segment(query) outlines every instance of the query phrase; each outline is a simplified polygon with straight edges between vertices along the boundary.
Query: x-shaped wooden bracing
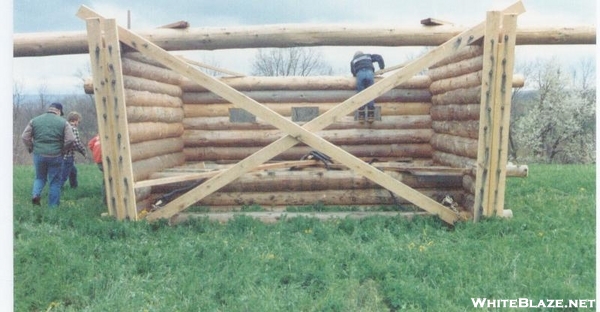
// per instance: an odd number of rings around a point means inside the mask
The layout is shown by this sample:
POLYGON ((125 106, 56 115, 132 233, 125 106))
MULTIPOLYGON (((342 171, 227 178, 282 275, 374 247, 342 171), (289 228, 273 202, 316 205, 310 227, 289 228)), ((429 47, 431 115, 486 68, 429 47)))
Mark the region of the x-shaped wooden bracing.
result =
MULTIPOLYGON (((296 124, 224 83, 198 70, 179 58, 174 56, 147 40, 122 27, 117 27, 119 40, 143 54, 160 62, 167 67, 186 77, 241 108, 268 122, 288 134, 194 188, 187 193, 173 200, 160 209, 146 215, 148 220, 171 217, 241 176, 297 144, 302 142, 317 150, 329 155, 330 157, 431 214, 437 215, 451 225, 459 219, 459 214, 386 174, 320 137, 314 133, 323 129, 332 123, 411 78, 423 69, 432 65, 482 37, 484 33, 485 23, 480 24, 458 35, 402 68, 393 74, 380 80, 372 86, 355 95, 302 126, 296 124)), ((83 5, 77 15, 83 19, 104 19, 103 17, 83 5)), ((518 14, 525 11, 520 0, 501 12, 505 14, 511 13, 518 14)))

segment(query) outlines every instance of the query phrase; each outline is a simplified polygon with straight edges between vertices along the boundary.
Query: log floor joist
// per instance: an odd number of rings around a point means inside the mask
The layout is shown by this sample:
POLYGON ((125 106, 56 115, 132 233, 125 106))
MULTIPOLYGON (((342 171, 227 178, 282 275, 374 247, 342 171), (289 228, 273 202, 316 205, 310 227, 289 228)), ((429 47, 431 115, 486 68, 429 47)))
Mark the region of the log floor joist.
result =
MULTIPOLYGON (((504 180, 506 176, 506 149, 510 94, 517 15, 525 11, 520 1, 503 10, 490 12, 486 21, 460 33, 416 59, 378 78, 374 85, 358 93, 351 92, 354 81, 346 79, 328 79, 337 90, 323 90, 318 81, 298 77, 283 79, 239 78, 217 79, 200 71, 186 60, 171 54, 149 40, 82 5, 77 15, 87 22, 89 49, 93 72, 93 89, 103 150, 109 213, 120 219, 182 219, 184 210, 200 202, 223 203, 254 203, 256 198, 269 198, 269 191, 282 195, 280 199, 272 195, 273 205, 307 202, 285 195, 267 183, 285 183, 291 193, 340 198, 341 205, 349 205, 353 197, 357 203, 375 203, 384 195, 387 202, 398 198, 425 213, 436 215, 450 225, 471 215, 503 215, 504 180), (359 124, 347 117, 360 107, 375 99, 381 107, 382 120, 372 125, 359 124), (256 122, 238 125, 220 115, 211 115, 210 111, 218 108, 226 111, 233 107, 242 109, 256 117, 256 122), (289 109, 297 106, 318 108, 319 115, 310 121, 298 123, 289 118, 289 109), (308 158, 285 161, 277 158, 292 154, 316 151, 328 161, 308 158), (234 151, 239 154, 233 163, 209 168, 206 164, 223 160, 234 151), (169 199, 156 205, 156 197, 169 193, 169 199), (201 161, 200 165, 183 169, 191 161, 201 161), (418 74, 435 67, 431 77, 418 74), (219 150, 223 153, 210 159, 206 156, 219 150), (122 44, 136 52, 122 52, 122 44), (168 185, 180 185, 178 190, 169 190, 168 185), (399 109, 409 104, 413 105, 413 110, 399 109), (457 99, 458 93, 471 95, 457 99), (278 92, 276 98, 268 95, 273 92, 278 92)), ((320 218, 400 214, 371 211, 358 213, 346 212, 322 216, 311 213, 295 214, 320 218)), ((290 212, 250 214, 269 221, 290 217, 290 212)), ((233 211, 214 217, 219 220, 232 216, 233 211)))

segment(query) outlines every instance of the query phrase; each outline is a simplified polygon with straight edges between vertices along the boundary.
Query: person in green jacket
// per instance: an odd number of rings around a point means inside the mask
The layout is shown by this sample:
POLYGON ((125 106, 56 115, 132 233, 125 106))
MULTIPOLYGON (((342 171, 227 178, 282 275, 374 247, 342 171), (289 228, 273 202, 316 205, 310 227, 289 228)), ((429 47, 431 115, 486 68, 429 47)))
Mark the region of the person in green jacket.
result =
POLYGON ((33 153, 33 162, 35 170, 35 176, 32 193, 32 204, 37 205, 41 205, 41 192, 49 180, 48 206, 51 208, 58 206, 60 202, 61 188, 61 170, 64 152, 71 148, 76 139, 71 127, 63 117, 63 108, 61 103, 52 103, 48 109, 47 112, 30 120, 22 135, 22 140, 30 153, 33 153))

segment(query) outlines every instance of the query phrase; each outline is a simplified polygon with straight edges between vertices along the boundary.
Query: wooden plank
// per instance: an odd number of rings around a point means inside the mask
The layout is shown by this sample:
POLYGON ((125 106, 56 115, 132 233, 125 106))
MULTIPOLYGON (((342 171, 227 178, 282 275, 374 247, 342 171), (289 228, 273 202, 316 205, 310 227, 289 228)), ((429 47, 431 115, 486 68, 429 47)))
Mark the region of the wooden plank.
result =
POLYGON ((114 145, 113 165, 118 173, 112 177, 117 189, 116 207, 118 220, 137 220, 136 199, 133 186, 134 184, 133 167, 132 167, 128 126, 127 119, 125 93, 121 61, 120 43, 118 37, 116 19, 107 19, 104 24, 104 31, 107 56, 106 60, 108 65, 105 69, 107 74, 109 90, 112 97, 109 102, 114 113, 115 126, 113 147, 114 145))
POLYGON ((507 171, 509 131, 511 111, 511 98, 512 94, 511 89, 513 76, 517 21, 517 15, 504 15, 502 22, 502 44, 498 52, 497 70, 497 97, 498 103, 495 103, 495 113, 497 124, 494 125, 494 138, 492 150, 492 163, 497 169, 492 172, 491 181, 495 182, 495 188, 490 191, 490 202, 493 208, 493 213, 498 216, 504 216, 504 202, 507 171))
POLYGON ((120 44, 117 35, 116 20, 104 20, 94 19, 87 21, 88 30, 92 35, 89 42, 91 54, 90 55, 94 78, 94 85, 99 87, 95 92, 99 130, 101 136, 104 172, 104 177, 107 193, 107 202, 109 213, 119 219, 137 220, 135 193, 133 187, 134 181, 131 160, 126 114, 124 89, 121 68, 120 44), (104 32, 104 38, 100 35, 104 32))
POLYGON ((502 14, 498 19, 499 23, 496 46, 493 52, 493 72, 490 82, 493 86, 490 91, 490 97, 491 101, 487 109, 491 109, 491 125, 488 130, 489 136, 489 149, 488 153, 489 157, 487 189, 487 203, 483 208, 484 216, 493 216, 495 212, 494 200, 498 190, 498 184, 499 172, 502 166, 498 163, 499 157, 499 149, 498 142, 500 138, 500 132, 502 101, 502 86, 503 75, 501 62, 506 61, 500 54, 504 47, 505 42, 502 37, 502 14))
POLYGON ((210 70, 223 73, 228 75, 238 77, 242 77, 246 75, 239 73, 220 68, 207 64, 193 60, 190 59, 180 55, 178 57, 190 64, 204 68, 210 70))
MULTIPOLYGON (((167 184, 204 179, 213 177, 226 169, 216 170, 206 172, 192 173, 184 173, 177 176, 153 179, 151 180, 140 181, 135 184, 135 188, 139 188, 167 184)), ((321 162, 317 160, 304 160, 302 161, 288 161, 273 163, 263 164, 255 168, 251 171, 268 170, 295 167, 301 168, 304 167, 317 165, 321 162)))
POLYGON ((107 103, 108 86, 104 81, 105 67, 106 65, 105 56, 106 58, 100 19, 89 19, 86 23, 91 63, 91 67, 94 83, 93 83, 96 108, 98 129, 101 142, 101 147, 103 158, 102 158, 104 170, 103 175, 104 184, 106 188, 105 196, 109 215, 113 216, 117 216, 116 203, 111 199, 116 197, 116 191, 113 184, 109 183, 112 178, 112 172, 109 167, 113 146, 109 143, 113 133, 109 133, 112 125, 112 118, 108 119, 111 112, 108 108, 107 103))
POLYGON ((475 198, 473 210, 474 220, 476 223, 482 214, 485 216, 489 215, 489 191, 491 152, 492 145, 493 113, 493 105, 495 90, 496 60, 501 18, 501 13, 497 11, 487 12, 487 19, 486 30, 484 38, 483 70, 481 96, 479 133, 478 138, 477 167, 476 179, 475 198))
POLYGON ((422 25, 429 26, 452 25, 454 24, 454 23, 434 18, 425 18, 427 19, 422 19, 420 22, 422 25))

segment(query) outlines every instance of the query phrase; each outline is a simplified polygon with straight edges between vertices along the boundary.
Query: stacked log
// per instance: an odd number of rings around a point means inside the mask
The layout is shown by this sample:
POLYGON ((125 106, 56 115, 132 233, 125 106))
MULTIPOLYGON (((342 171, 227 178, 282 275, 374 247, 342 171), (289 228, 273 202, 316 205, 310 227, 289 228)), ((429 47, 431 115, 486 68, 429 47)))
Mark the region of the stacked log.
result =
MULTIPOLYGON (((478 149, 479 124, 482 70, 483 66, 483 47, 475 45, 465 48, 451 57, 444 60, 433 66, 428 70, 428 74, 432 81, 430 88, 432 95, 432 105, 431 112, 433 133, 431 143, 433 150, 432 156, 434 164, 442 165, 460 168, 474 168, 476 164, 478 149)), ((465 193, 460 204, 472 210, 475 177, 470 174, 465 174, 461 183, 463 189, 465 193)))
MULTIPOLYGON (((127 117, 133 170, 135 181, 147 179, 154 172, 182 164, 185 162, 183 137, 184 131, 183 124, 184 114, 181 97, 183 93, 179 85, 181 81, 181 76, 139 53, 124 53, 122 59, 123 81, 127 106, 127 117)), ((148 196, 143 196, 137 200, 142 200, 148 196)))
MULTIPOLYGON (((384 94, 375 100, 377 106, 381 107, 381 121, 370 123, 355 121, 351 113, 318 133, 319 135, 358 157, 394 160, 400 158, 428 159, 432 158, 430 142, 432 134, 429 112, 431 106, 430 79, 426 76, 417 76, 384 94)), ((258 119, 254 122, 236 123, 229 121, 230 109, 236 106, 192 82, 184 80, 181 85, 184 111, 184 148, 187 161, 221 161, 236 162, 250 155, 285 135, 265 121, 258 119)), ((285 117, 291 119, 293 109, 297 107, 317 107, 320 115, 356 94, 354 77, 324 77, 243 77, 221 78, 223 82, 285 117)), ((273 159, 277 160, 297 160, 312 150, 307 146, 300 144, 273 159)), ((301 125, 305 122, 297 122, 301 125)))
MULTIPOLYGON (((236 206, 240 208, 243 206, 258 205, 267 210, 276 210, 282 207, 291 206, 318 205, 333 206, 359 206, 364 208, 400 205, 411 205, 408 201, 391 193, 373 182, 348 170, 336 170, 315 169, 298 171, 288 170, 274 170, 255 172, 246 174, 195 204, 210 207, 211 211, 226 211, 236 206)), ((448 194, 460 199, 462 191, 460 187, 462 180, 462 176, 454 173, 442 173, 434 175, 426 174, 414 174, 407 172, 386 171, 386 173, 438 201, 448 194)), ((190 183, 176 183, 151 187, 154 194, 165 194, 187 187, 190 183)), ((164 174, 157 173, 153 177, 163 177, 164 174)))

